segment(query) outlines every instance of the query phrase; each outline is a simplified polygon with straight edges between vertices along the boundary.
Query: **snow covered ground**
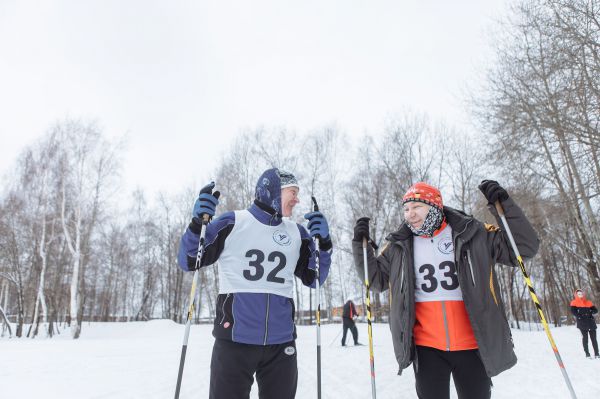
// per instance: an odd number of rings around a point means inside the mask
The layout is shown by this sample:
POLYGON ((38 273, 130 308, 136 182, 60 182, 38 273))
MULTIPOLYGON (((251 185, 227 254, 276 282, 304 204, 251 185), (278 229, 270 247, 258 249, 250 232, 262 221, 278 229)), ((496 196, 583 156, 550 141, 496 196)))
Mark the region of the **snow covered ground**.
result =
MULTIPOLYGON (((172 398, 174 393, 184 327, 165 320, 147 322, 117 323, 85 323, 80 340, 70 340, 67 331, 52 339, 0 338, 0 398, 50 399, 125 398, 172 398)), ((493 398, 568 398, 569 394, 544 332, 512 330, 519 362, 515 367, 493 379, 493 398)), ((323 397, 330 399, 364 399, 370 397, 370 384, 368 346, 341 348, 338 335, 341 325, 322 325, 323 397)), ((578 330, 572 326, 552 330, 555 339, 579 399, 600 398, 600 360, 588 360, 584 358, 578 330)), ((378 398, 416 398, 413 373, 411 367, 398 377, 388 325, 374 325, 375 363, 378 398)), ((182 387, 181 399, 207 398, 208 392, 210 358, 213 339, 210 325, 192 326, 182 387)), ((299 384, 297 398, 316 398, 316 327, 299 326, 298 333, 299 384)), ((360 342, 367 344, 366 324, 359 324, 360 342)), ((258 398, 255 385, 251 397, 258 398)))

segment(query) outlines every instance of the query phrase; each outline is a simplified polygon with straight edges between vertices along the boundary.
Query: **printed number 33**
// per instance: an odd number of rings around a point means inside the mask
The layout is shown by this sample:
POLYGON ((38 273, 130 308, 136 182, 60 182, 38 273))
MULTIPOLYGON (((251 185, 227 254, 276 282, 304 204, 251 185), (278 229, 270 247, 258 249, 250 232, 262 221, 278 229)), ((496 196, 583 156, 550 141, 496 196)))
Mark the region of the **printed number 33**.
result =
MULTIPOLYGON (((248 265, 255 270, 245 269, 243 273, 244 278, 250 281, 258 281, 263 277, 265 270, 263 263, 265 259, 265 255, 261 250, 255 249, 247 250, 245 257, 250 258, 248 265)), ((272 262, 278 261, 278 263, 274 269, 268 274, 266 280, 269 282, 284 284, 286 279, 277 276, 278 272, 285 268, 286 264, 286 258, 284 254, 277 251, 269 253, 267 261, 272 262)))
MULTIPOLYGON (((442 280, 440 283, 441 287, 447 290, 453 290, 459 288, 459 283, 456 271, 456 267, 454 262, 446 261, 439 264, 439 269, 442 270, 447 269, 444 273, 444 277, 450 278, 450 281, 442 280)), ((430 293, 436 290, 438 286, 438 280, 434 277, 435 269, 433 265, 429 264, 423 264, 419 269, 419 273, 427 273, 422 277, 430 284, 421 284, 421 289, 425 292, 430 293)))

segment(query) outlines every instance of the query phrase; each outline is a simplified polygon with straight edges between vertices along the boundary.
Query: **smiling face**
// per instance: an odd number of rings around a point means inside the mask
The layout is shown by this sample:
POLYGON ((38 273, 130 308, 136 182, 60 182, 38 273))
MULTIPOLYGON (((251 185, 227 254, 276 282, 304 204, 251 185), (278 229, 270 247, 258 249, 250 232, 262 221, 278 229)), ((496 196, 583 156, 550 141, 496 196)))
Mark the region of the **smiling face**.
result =
POLYGON ((294 186, 286 187, 281 190, 281 206, 282 204, 281 210, 282 216, 287 217, 292 216, 292 211, 295 205, 296 205, 300 202, 298 198, 299 188, 294 186))
POLYGON ((583 298, 584 296, 584 295, 583 291, 579 290, 576 293, 577 297, 579 298, 583 298))
POLYGON ((407 223, 409 223, 414 229, 418 230, 422 226, 429 211, 431 207, 430 205, 421 202, 413 201, 409 201, 404 204, 404 217, 407 223))

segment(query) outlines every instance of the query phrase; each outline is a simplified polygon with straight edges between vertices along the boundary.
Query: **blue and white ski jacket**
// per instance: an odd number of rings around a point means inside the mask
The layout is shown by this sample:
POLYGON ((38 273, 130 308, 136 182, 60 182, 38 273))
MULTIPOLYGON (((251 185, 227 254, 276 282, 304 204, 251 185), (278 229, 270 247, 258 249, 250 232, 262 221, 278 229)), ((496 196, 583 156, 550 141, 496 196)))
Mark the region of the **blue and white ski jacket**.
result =
MULTIPOLYGON (((209 266, 219 260, 220 292, 217 299, 216 316, 214 322, 213 337, 246 344, 269 345, 290 342, 296 338, 294 319, 295 310, 291 286, 293 278, 290 267, 283 271, 285 249, 265 254, 261 249, 275 246, 272 241, 285 244, 289 253, 291 247, 299 252, 286 258, 297 259, 293 273, 306 286, 315 287, 316 252, 314 243, 304 226, 281 219, 281 185, 275 169, 269 169, 258 179, 255 202, 246 210, 226 212, 208 224, 206 231, 206 246, 200 267, 209 266), (232 257, 230 248, 239 248, 254 248, 245 253, 247 258, 232 257), (291 227, 298 229, 280 237, 277 233, 291 227), (278 286, 287 286, 290 291, 284 291, 278 286), (264 236, 270 237, 265 243, 264 236), (290 279, 283 279, 286 274, 290 279), (281 226, 281 231, 275 226, 281 226)), ((201 224, 195 217, 182 237, 178 257, 179 266, 187 272, 195 267, 201 224)), ((325 282, 330 269, 332 247, 331 239, 321 239, 319 256, 320 284, 325 282)))

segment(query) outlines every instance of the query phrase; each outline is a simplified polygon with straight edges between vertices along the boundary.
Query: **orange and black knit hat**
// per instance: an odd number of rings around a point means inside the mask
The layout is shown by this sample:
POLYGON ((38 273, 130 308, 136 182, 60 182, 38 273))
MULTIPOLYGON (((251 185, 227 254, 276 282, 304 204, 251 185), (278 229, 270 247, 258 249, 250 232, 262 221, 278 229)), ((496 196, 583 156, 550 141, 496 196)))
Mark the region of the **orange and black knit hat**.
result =
POLYGON ((403 204, 410 201, 422 202, 432 206, 436 207, 441 210, 443 209, 443 204, 442 197, 440 191, 436 188, 430 185, 423 182, 418 182, 411 186, 403 197, 403 204))

